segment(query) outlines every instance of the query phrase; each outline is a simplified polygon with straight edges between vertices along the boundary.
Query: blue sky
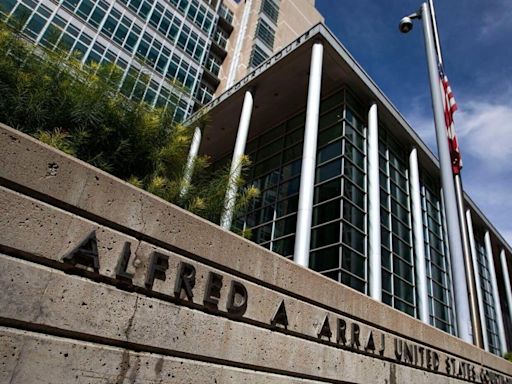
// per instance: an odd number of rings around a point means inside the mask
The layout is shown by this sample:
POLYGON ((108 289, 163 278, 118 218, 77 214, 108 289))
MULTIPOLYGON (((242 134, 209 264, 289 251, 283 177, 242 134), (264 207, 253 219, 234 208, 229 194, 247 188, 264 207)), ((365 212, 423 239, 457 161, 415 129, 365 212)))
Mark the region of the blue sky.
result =
MULTIPOLYGON (((436 11, 441 40, 445 70, 455 95, 460 110, 455 114, 455 125, 464 164, 462 175, 465 190, 510 244, 512 244, 512 0, 467 0, 461 1, 435 0, 436 11)), ((402 17, 419 9, 421 0, 316 0, 316 6, 323 15, 328 26, 397 107, 432 150, 437 155, 421 22, 416 21, 413 30, 406 35, 398 32, 398 22, 402 17)))

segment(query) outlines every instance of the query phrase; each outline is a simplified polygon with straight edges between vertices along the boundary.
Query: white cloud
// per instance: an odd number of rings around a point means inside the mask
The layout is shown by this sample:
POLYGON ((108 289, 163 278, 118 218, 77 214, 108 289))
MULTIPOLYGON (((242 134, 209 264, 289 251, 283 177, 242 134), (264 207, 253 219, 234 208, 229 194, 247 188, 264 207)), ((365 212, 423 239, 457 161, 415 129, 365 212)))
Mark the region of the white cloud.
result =
MULTIPOLYGON (((512 244, 512 223, 510 219, 512 213, 512 92, 492 102, 480 100, 478 97, 458 99, 460 110, 455 113, 455 126, 461 149, 464 166, 462 174, 465 190, 510 244, 512 244)), ((416 131, 432 150, 434 154, 437 154, 434 126, 430 100, 417 99, 409 101, 409 112, 406 117, 416 131)))

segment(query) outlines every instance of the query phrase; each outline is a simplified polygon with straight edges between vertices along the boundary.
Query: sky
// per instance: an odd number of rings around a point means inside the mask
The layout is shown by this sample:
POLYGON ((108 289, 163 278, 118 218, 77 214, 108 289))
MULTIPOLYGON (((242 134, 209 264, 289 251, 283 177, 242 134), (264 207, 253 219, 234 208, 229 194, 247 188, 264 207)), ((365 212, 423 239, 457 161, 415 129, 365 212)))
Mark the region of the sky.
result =
MULTIPOLYGON (((465 191, 489 219, 507 241, 512 245, 512 0, 434 0, 443 56, 445 72, 448 77, 459 108, 455 115, 455 126, 463 161, 462 179, 465 191)), ((399 33, 398 24, 401 18, 420 9, 421 0, 316 0, 316 7, 324 17, 327 25, 390 99, 437 157, 437 151, 421 21, 415 20, 413 30, 406 34, 399 33)))

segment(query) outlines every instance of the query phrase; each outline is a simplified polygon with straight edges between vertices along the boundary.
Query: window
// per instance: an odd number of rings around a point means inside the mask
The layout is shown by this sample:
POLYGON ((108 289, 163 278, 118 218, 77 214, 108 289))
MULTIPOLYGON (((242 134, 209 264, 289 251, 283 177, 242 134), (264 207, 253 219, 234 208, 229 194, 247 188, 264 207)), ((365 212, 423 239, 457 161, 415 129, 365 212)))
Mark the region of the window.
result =
POLYGON ((251 68, 255 68, 268 59, 269 56, 259 47, 255 44, 251 53, 250 62, 250 66, 251 68))
MULTIPOLYGON (((384 302, 412 316, 416 315, 415 279, 414 272, 414 262, 412 246, 412 234, 410 200, 409 193, 408 170, 405 151, 384 127, 379 127, 379 154, 381 205, 382 277, 382 297, 384 302)), ((359 124, 354 122, 355 133, 359 124)))
POLYGON ((272 49, 274 44, 275 32, 273 28, 266 22, 262 19, 260 18, 256 29, 256 33, 255 36, 271 49, 272 49))
MULTIPOLYGON (((433 187, 435 184, 426 180, 422 180, 422 184, 421 191, 426 263, 427 270, 428 290, 428 296, 430 311, 430 324, 451 334, 455 333, 454 327, 452 303, 451 288, 451 274, 448 256, 448 249, 446 246, 446 240, 444 220, 444 214, 438 186, 433 187)), ((403 219, 407 215, 405 211, 396 214, 403 219)))
POLYGON ((491 277, 489 268, 488 257, 482 234, 475 233, 475 242, 478 270, 479 283, 481 288, 485 320, 485 329, 482 331, 487 333, 487 336, 490 352, 498 355, 502 354, 498 332, 497 317, 495 306, 495 299, 493 293, 491 282, 491 277))
POLYGON ((277 23, 279 14, 279 9, 278 0, 263 0, 262 3, 261 8, 261 12, 265 14, 267 16, 275 23, 277 23))

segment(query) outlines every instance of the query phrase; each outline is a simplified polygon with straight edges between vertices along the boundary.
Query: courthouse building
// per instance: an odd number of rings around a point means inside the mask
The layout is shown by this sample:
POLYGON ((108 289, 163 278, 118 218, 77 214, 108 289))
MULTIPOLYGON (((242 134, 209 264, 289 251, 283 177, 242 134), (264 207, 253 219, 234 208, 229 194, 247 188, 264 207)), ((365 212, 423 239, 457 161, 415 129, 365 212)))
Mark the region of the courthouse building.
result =
POLYGON ((313 0, 250 0, 246 1, 224 0, 45 0, 41 1, 25 0, 0 0, 0 15, 11 21, 21 22, 21 29, 25 36, 33 42, 50 49, 58 47, 67 52, 75 52, 83 62, 116 63, 123 71, 121 91, 130 98, 145 101, 154 106, 173 106, 177 120, 181 120, 212 99, 214 94, 245 75, 250 70, 308 29, 323 19, 315 8, 313 0))
MULTIPOLYGON (((0 0, 0 13, 9 20, 20 20, 25 37, 42 46, 77 52, 83 62, 116 63, 123 71, 122 93, 134 99, 145 101, 154 106, 174 106, 178 121, 197 111, 210 114, 208 125, 199 129, 194 141, 202 154, 208 154, 218 166, 229 163, 234 154, 246 153, 253 161, 247 181, 261 190, 261 197, 236 218, 225 214, 223 226, 251 230, 253 241, 272 251, 297 261, 331 278, 453 335, 460 335, 455 297, 466 294, 454 288, 454 271, 464 274, 464 266, 455 264, 448 245, 439 174, 438 161, 392 104, 345 49, 321 23, 324 19, 315 8, 313 0, 41 0, 0 0)), ((498 355, 512 349, 512 300, 510 281, 512 249, 470 199, 466 197, 467 215, 485 349, 498 355)))
MULTIPOLYGON (((242 153, 248 154, 252 162, 246 181, 261 190, 261 195, 246 211, 221 223, 226 228, 252 231, 251 240, 272 251, 278 253, 451 334, 458 335, 456 295, 461 293, 454 289, 454 273, 465 275, 463 266, 450 255, 444 213, 438 160, 373 81, 324 25, 320 23, 266 61, 199 112, 208 114, 209 122, 203 129, 199 153, 209 155, 218 166, 229 163, 242 153)), ((467 217, 474 268, 476 275, 479 311, 485 349, 499 355, 512 349, 512 310, 510 279, 512 249, 473 202, 466 196, 467 217)))

